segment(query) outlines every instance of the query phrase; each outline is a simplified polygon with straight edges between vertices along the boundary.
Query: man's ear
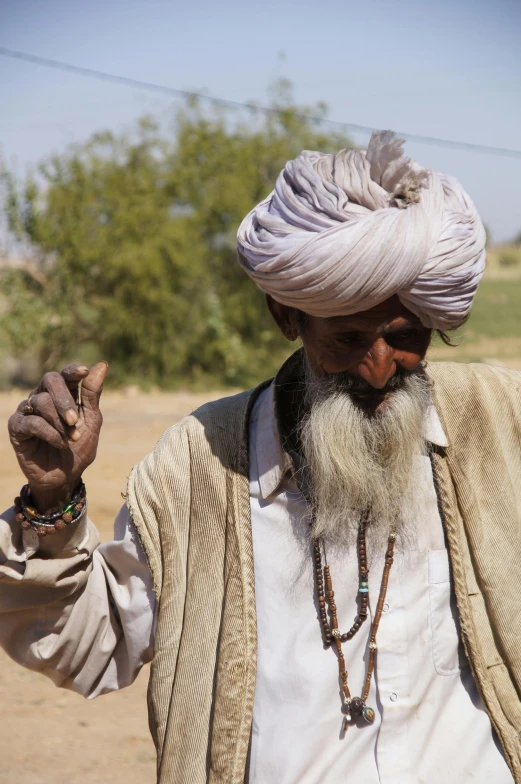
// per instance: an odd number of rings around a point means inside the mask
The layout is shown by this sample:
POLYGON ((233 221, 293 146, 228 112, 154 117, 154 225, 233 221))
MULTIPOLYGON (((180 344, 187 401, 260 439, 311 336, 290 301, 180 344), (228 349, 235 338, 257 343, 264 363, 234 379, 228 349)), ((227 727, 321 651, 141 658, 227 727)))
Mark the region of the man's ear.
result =
POLYGON ((268 294, 266 294, 266 302, 272 316, 283 335, 290 341, 295 341, 300 335, 295 308, 280 304, 268 294))

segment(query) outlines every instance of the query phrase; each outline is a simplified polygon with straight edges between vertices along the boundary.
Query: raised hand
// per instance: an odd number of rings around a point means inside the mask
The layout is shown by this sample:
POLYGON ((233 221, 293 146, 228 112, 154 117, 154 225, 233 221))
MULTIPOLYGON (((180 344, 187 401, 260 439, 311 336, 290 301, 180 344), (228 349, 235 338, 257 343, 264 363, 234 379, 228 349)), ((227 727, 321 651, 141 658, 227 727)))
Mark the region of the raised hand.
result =
POLYGON ((46 373, 38 386, 27 399, 20 404, 8 423, 9 435, 20 466, 28 481, 34 501, 41 513, 67 502, 73 492, 82 473, 95 459, 102 421, 99 402, 107 367, 106 362, 99 362, 89 370, 86 366, 69 365, 60 372, 46 373))

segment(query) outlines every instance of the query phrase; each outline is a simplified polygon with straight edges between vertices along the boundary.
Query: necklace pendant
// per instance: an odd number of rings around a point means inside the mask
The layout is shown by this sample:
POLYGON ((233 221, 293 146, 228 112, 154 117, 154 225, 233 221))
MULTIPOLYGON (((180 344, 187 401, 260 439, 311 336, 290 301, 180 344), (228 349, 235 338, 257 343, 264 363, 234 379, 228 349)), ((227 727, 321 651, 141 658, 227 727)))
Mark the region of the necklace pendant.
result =
POLYGON ((351 700, 349 697, 342 706, 342 711, 344 714, 342 722, 342 732, 345 733, 353 722, 353 717, 351 707, 351 700))
POLYGON ((350 702, 350 711, 354 718, 362 716, 365 706, 363 700, 359 697, 353 697, 350 702))
POLYGON ((374 709, 366 705, 362 698, 358 697, 355 697, 350 700, 349 707, 349 712, 355 722, 357 718, 361 718, 369 724, 373 724, 375 719, 375 713, 374 709))
POLYGON ((375 712, 373 708, 366 706, 365 706, 362 713, 362 716, 365 721, 370 724, 373 724, 375 719, 375 712))

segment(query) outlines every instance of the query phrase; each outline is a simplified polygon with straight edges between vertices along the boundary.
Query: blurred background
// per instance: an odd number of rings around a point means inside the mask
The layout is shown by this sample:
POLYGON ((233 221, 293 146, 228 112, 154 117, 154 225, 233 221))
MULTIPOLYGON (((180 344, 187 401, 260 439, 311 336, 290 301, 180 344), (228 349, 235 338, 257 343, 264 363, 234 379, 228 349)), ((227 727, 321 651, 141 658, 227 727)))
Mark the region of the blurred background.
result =
MULTIPOLYGON (((220 390, 249 386, 273 373, 289 351, 265 310, 263 297, 240 271, 235 259, 235 236, 240 219, 272 189, 278 170, 303 148, 325 150, 366 145, 372 129, 393 129, 406 139, 406 153, 425 166, 457 176, 476 203, 488 231, 488 265, 469 323, 459 332, 455 349, 435 343, 432 357, 521 367, 521 4, 516 0, 327 0, 318 5, 307 0, 264 3, 191 1, 73 0, 0 0, 0 415, 5 420, 41 373, 77 359, 88 363, 104 357, 110 364, 108 394, 104 395, 105 423, 98 460, 87 474, 92 515, 107 539, 129 470, 168 425, 220 390)), ((11 717, 0 738, 0 781, 10 784, 87 784, 109 779, 117 784, 154 781, 153 749, 146 729, 146 672, 131 689, 88 703, 15 666, 0 658, 0 696, 11 717)), ((22 481, 4 434, 1 439, 0 503, 9 506, 22 481)))

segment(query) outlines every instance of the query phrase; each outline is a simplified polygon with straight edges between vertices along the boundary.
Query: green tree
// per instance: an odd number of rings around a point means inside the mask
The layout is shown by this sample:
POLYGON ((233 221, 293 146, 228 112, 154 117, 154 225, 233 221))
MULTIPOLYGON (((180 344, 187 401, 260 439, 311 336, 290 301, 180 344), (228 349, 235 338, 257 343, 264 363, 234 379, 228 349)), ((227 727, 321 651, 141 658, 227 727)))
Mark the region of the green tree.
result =
POLYGON ((239 121, 230 111, 205 111, 199 102, 189 102, 177 113, 173 137, 165 137, 153 121, 144 118, 131 135, 96 134, 84 145, 73 147, 42 165, 38 177, 19 183, 4 171, 5 205, 11 231, 30 251, 28 264, 0 272, 3 292, 9 292, 0 320, 13 354, 31 351, 43 370, 80 357, 86 362, 102 357, 110 363, 112 381, 172 386, 177 383, 215 383, 244 386, 273 371, 288 349, 267 312, 262 293, 247 279, 236 261, 235 240, 238 224, 251 207, 269 193, 283 164, 303 149, 329 150, 351 145, 348 138, 323 132, 313 116, 324 116, 324 107, 296 107, 286 84, 279 84, 268 113, 252 111, 247 121, 239 121))

